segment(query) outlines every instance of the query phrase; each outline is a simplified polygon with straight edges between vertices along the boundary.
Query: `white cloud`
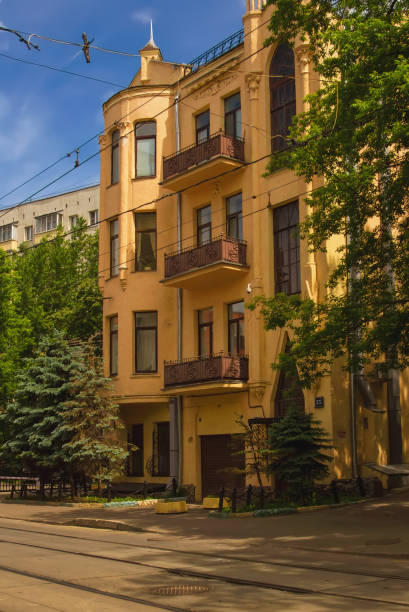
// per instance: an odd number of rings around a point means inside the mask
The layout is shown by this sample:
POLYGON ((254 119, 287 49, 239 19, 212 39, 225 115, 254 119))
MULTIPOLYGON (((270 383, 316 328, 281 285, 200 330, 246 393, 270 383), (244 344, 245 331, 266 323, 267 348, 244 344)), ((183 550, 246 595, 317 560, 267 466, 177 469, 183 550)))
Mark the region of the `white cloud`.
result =
POLYGON ((138 22, 142 24, 146 24, 150 23, 150 20, 153 19, 153 15, 150 11, 145 9, 141 9, 132 13, 131 17, 133 20, 138 22))
POLYGON ((36 119, 33 121, 33 110, 28 102, 24 103, 17 113, 15 107, 12 102, 4 93, 0 92, 0 161, 3 163, 21 161, 27 154, 38 142, 42 133, 43 127, 43 121, 38 112, 36 114, 36 119))

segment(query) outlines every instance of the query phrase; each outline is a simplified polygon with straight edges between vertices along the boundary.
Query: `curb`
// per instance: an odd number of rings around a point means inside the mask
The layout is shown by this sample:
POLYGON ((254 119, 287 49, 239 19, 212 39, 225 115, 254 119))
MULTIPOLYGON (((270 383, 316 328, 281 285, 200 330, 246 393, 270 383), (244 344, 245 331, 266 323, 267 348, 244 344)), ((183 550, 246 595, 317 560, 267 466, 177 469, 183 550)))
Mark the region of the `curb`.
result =
POLYGON ((103 519, 81 518, 77 518, 70 521, 59 524, 66 526, 70 526, 87 527, 97 529, 103 529, 121 531, 144 532, 148 532, 149 530, 139 527, 135 527, 124 522, 120 521, 116 521, 103 519))

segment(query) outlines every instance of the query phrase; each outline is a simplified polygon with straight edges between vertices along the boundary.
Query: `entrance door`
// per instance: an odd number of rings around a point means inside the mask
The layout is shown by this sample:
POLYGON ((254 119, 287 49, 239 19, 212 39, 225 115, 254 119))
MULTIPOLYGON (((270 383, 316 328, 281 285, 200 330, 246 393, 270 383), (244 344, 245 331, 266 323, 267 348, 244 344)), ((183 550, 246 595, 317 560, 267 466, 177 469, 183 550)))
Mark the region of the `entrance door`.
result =
POLYGON ((245 459, 244 454, 236 454, 236 452, 244 449, 244 442, 235 436, 228 435, 201 436, 201 456, 202 478, 202 496, 204 497, 210 494, 218 494, 223 485, 230 492, 231 488, 243 489, 245 486, 245 477, 244 473, 234 473, 231 468, 245 470, 245 459))

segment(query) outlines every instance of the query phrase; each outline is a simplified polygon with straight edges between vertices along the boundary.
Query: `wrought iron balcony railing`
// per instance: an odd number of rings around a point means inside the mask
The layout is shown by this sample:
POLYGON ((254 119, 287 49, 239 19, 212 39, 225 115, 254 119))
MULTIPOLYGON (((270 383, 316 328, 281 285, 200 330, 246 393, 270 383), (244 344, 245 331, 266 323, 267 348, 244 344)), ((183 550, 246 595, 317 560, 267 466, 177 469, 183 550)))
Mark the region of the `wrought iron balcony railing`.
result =
POLYGON ((226 135, 222 131, 212 135, 206 140, 200 143, 189 146, 163 159, 163 181, 186 171, 196 166, 217 156, 227 157, 244 163, 244 140, 226 135))
POLYGON ((188 63, 191 68, 190 74, 196 72, 201 67, 211 62, 244 43, 244 29, 242 28, 219 43, 215 45, 188 63))
POLYGON ((181 274, 189 272, 195 269, 218 263, 226 263, 246 266, 246 256, 247 246, 245 242, 241 240, 221 236, 205 244, 198 247, 186 249, 177 253, 165 254, 165 280, 181 274))
POLYGON ((164 384, 165 388, 211 382, 244 382, 248 380, 248 357, 234 355, 222 354, 220 354, 193 358, 180 361, 169 362, 165 362, 164 375, 164 384))

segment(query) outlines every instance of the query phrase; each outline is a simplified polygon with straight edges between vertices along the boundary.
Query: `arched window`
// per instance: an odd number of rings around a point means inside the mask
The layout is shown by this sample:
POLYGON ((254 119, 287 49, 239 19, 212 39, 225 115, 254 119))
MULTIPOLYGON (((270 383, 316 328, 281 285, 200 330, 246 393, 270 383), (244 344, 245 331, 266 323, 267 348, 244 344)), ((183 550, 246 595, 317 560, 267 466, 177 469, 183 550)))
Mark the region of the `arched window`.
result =
MULTIPOLYGON (((293 373, 285 372, 283 369, 280 374, 275 400, 275 407, 274 414, 275 418, 281 418, 285 416, 290 406, 297 406, 303 410, 305 410, 305 405, 304 396, 297 372, 293 373)), ((289 344, 287 341, 285 352, 289 352, 289 344)))
POLYGON ((286 149, 288 145, 287 140, 288 132, 292 117, 296 114, 295 68, 294 53, 289 45, 286 43, 278 46, 271 62, 270 69, 270 104, 271 126, 271 147, 272 153, 286 149))
POLYGON ((119 148, 120 134, 119 130, 115 130, 112 134, 111 153, 111 184, 118 183, 119 179, 119 148))

